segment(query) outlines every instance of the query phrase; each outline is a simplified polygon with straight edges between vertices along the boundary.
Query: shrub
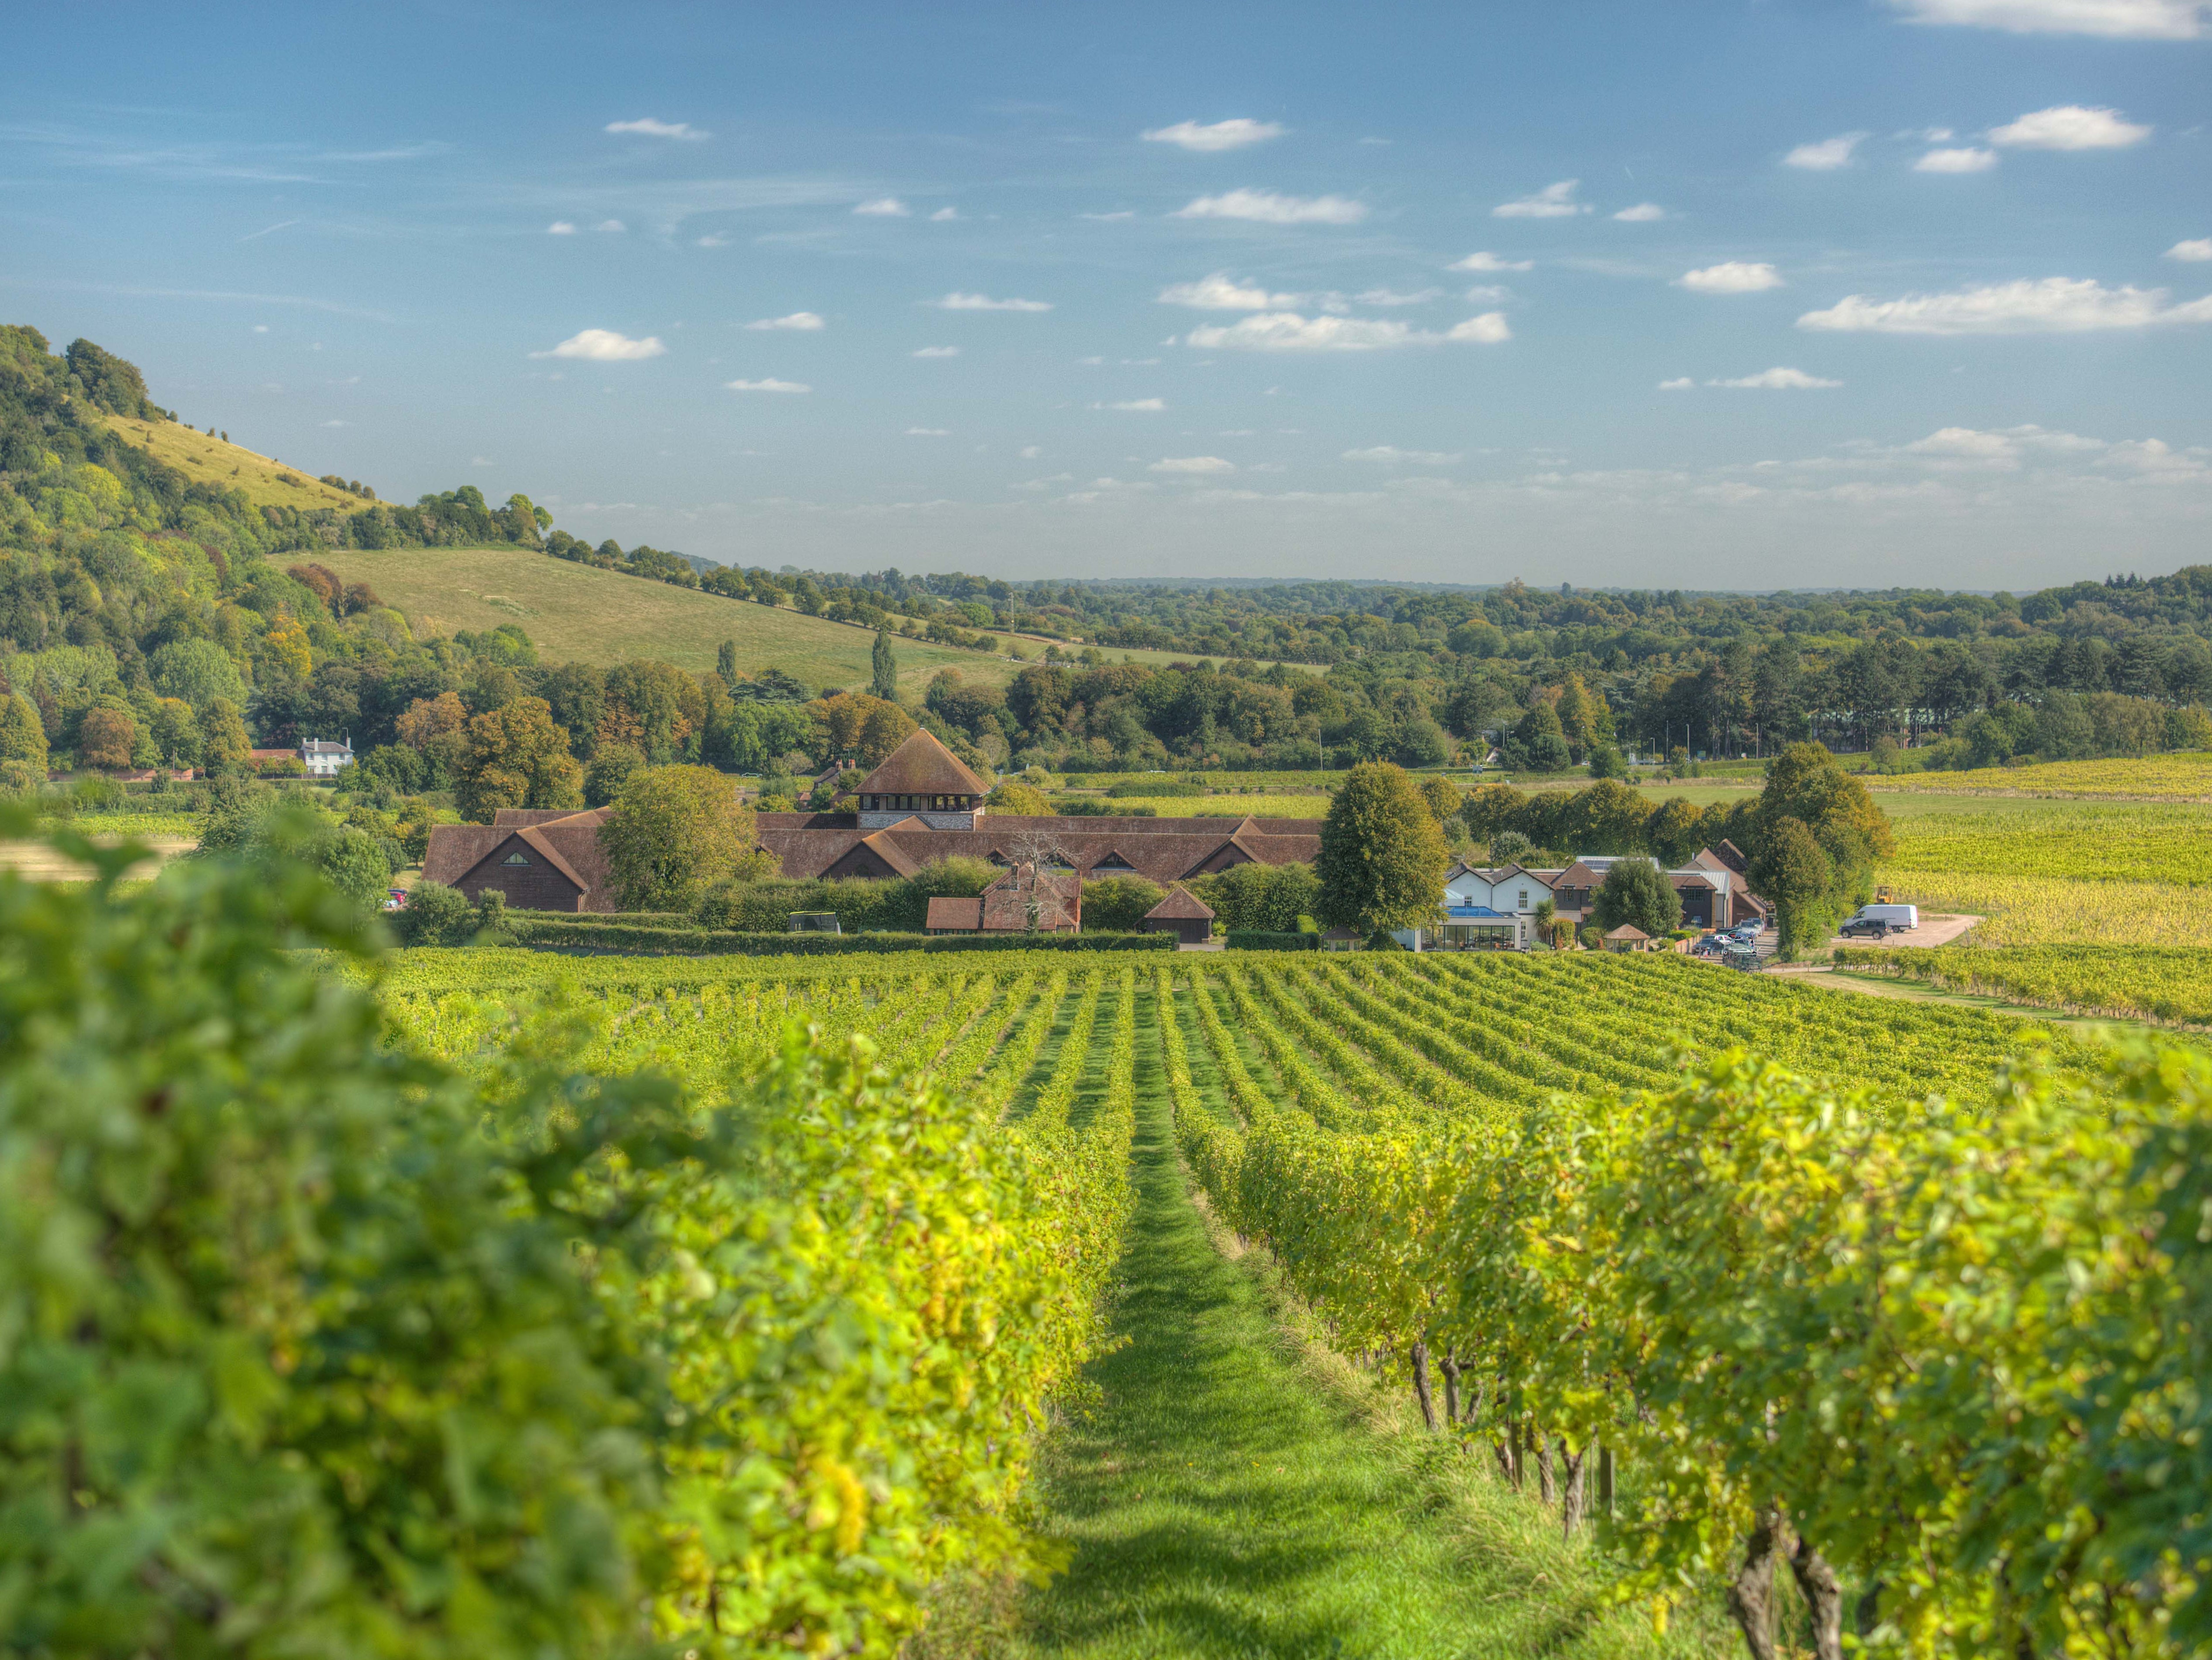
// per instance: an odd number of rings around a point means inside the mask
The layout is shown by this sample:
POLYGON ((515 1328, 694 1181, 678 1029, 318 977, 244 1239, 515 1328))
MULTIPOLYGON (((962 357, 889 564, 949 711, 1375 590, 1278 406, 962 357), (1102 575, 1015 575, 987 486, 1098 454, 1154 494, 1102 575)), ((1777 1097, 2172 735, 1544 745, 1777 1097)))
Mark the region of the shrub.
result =
MULTIPOLYGON (((1226 946, 1231 950, 1291 951, 1317 950, 1322 938, 1317 932, 1285 932, 1255 930, 1231 930, 1225 936, 1226 946)), ((1389 945, 1395 949, 1398 942, 1392 939, 1389 945)))
POLYGON ((455 889, 436 882, 424 881, 412 888, 406 905, 392 917, 394 930, 401 943, 410 946, 465 945, 474 935, 477 926, 476 912, 465 895, 455 889))
POLYGON ((1144 916, 1164 898, 1164 890, 1142 877, 1123 875, 1088 881, 1083 885, 1081 921, 1084 931, 1136 932, 1141 927, 1144 916))

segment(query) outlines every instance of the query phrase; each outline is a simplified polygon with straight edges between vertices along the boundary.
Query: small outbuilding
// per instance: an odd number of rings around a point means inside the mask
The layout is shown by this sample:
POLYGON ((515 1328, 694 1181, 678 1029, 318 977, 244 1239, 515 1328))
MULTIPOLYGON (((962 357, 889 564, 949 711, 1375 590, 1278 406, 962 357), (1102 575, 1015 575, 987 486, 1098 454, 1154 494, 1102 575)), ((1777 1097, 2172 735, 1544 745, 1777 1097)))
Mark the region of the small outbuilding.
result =
POLYGON ((1614 953, 1644 952, 1651 949, 1651 936, 1632 925, 1625 923, 1603 934, 1604 950, 1614 953))
POLYGON ((1186 889, 1178 885, 1171 889, 1164 898, 1141 919, 1141 931, 1174 933, 1183 945, 1204 944, 1211 939, 1215 913, 1186 889))

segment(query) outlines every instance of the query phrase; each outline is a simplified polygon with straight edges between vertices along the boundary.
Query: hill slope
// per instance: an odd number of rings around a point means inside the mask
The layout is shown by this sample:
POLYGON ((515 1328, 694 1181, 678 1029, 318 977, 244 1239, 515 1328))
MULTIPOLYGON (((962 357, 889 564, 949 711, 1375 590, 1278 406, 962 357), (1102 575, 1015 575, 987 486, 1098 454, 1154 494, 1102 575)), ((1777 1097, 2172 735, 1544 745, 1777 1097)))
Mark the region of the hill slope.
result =
MULTIPOLYGON (((720 642, 735 641, 740 670, 753 675, 774 666, 812 684, 866 688, 874 635, 867 629, 618 574, 511 547, 487 549, 333 550, 313 556, 349 582, 366 581, 383 601, 405 613, 418 638, 514 624, 529 635, 543 662, 580 661, 601 666, 628 660, 655 658, 694 672, 714 669, 720 642)), ((902 686, 919 694, 936 671, 951 666, 976 683, 1002 682, 1020 667, 1009 659, 902 640, 896 644, 902 686)))
POLYGON ((183 472, 195 483, 242 491, 253 507, 278 506, 304 510, 329 508, 349 513, 361 510, 365 502, 348 492, 338 490, 276 460, 219 438, 174 423, 110 415, 103 423, 160 461, 183 472))

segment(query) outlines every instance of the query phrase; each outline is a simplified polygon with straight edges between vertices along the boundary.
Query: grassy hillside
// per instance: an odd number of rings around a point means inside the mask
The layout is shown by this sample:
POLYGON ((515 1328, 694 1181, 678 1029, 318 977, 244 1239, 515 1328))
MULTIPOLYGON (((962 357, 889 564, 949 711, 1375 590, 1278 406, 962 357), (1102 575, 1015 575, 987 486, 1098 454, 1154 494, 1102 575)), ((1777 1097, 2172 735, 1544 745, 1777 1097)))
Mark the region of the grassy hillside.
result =
POLYGON ((243 490, 254 507, 283 506, 303 510, 331 508, 351 513, 368 505, 361 498, 317 482, 313 477, 240 447, 183 425, 108 415, 101 417, 106 425, 164 463, 185 471, 193 481, 243 490))
MULTIPOLYGON (((815 685, 866 686, 873 636, 868 629, 558 560, 525 549, 438 549, 328 551, 319 558, 344 580, 367 581, 385 601, 405 613, 419 637, 514 623, 526 630, 546 662, 575 660, 604 666, 652 657, 696 672, 713 669, 720 642, 736 641, 740 668, 753 674, 775 666, 815 685)), ((902 684, 919 691, 936 670, 951 665, 979 679, 1005 678, 1020 666, 1009 660, 939 646, 900 642, 897 649, 902 684)))
MULTIPOLYGON (((419 637, 516 623, 530 635, 544 661, 579 660, 603 666, 629 659, 655 658, 695 672, 712 669, 720 641, 736 641, 740 667, 749 673, 777 667, 814 684, 866 687, 873 634, 866 629, 580 565, 511 547, 487 549, 337 550, 313 556, 347 581, 368 581, 383 600, 405 613, 419 637)), ((1013 659, 914 642, 896 642, 902 687, 918 694, 938 669, 951 666, 973 683, 1004 684, 1024 666, 1013 659)), ((1163 652, 1113 649, 1109 659, 1161 665, 1188 658, 1163 652)), ((1024 646, 1033 658, 1042 654, 1041 642, 1024 646)))

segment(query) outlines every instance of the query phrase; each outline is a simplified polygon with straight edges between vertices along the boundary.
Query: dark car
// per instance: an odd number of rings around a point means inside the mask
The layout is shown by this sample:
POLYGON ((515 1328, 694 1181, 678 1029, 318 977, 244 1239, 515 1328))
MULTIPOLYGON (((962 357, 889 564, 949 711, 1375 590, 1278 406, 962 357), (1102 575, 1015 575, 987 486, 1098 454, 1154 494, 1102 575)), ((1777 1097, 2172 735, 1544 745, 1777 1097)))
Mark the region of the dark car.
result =
POLYGON ((1885 938, 1889 930, 1887 921, 1881 918, 1856 918, 1844 923, 1838 931, 1841 936, 1856 938, 1871 938, 1878 940, 1885 938))

